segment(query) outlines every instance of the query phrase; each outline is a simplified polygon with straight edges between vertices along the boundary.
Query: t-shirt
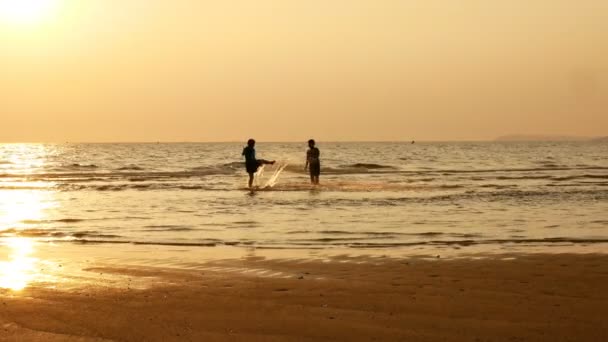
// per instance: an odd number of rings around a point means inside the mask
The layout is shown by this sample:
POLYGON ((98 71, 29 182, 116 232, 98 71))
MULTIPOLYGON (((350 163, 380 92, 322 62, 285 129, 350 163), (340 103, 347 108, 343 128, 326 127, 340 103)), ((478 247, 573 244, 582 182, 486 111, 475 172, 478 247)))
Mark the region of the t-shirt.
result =
POLYGON ((248 146, 243 149, 242 155, 245 156, 245 159, 247 163, 252 163, 256 162, 255 149, 252 147, 248 146))
POLYGON ((316 163, 320 163, 320 158, 319 160, 320 154, 320 152, 318 148, 314 147, 312 148, 310 148, 307 152, 307 159, 310 164, 316 163))

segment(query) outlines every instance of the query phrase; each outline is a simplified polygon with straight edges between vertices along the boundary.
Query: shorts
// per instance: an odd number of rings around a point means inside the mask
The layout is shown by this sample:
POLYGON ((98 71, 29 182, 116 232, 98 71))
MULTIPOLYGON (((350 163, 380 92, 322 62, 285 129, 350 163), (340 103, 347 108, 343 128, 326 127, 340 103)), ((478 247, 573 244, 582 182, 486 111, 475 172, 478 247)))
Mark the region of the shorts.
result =
POLYGON ((321 170, 320 163, 311 163, 309 166, 310 175, 313 176, 319 176, 321 170))
POLYGON ((251 174, 257 172, 257 171, 259 167, 259 162, 255 161, 253 162, 246 162, 245 166, 246 166, 247 173, 251 174))

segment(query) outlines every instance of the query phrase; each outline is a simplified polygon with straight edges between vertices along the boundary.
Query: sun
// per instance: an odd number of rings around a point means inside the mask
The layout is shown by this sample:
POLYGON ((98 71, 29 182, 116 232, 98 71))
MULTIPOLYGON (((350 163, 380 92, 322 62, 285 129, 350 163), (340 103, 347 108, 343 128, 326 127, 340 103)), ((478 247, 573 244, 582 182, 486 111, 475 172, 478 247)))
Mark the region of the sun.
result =
POLYGON ((16 24, 35 24, 40 23, 51 15, 57 7, 60 0, 0 0, 0 21, 5 23, 16 24))

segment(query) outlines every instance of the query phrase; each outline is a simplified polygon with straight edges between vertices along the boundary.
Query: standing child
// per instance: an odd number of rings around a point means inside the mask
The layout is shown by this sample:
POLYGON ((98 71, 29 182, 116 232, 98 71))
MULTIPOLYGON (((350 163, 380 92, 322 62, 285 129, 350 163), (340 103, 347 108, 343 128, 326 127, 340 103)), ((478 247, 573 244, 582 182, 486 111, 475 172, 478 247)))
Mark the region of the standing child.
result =
POLYGON ((276 161, 269 161, 261 159, 256 159, 255 144, 255 139, 248 139, 247 146, 243 149, 242 154, 245 158, 245 162, 246 170, 249 175, 249 180, 248 182, 249 188, 252 188, 253 183, 254 175, 257 171, 260 165, 267 164, 274 164, 276 161))
POLYGON ((309 169, 310 173, 311 184, 315 185, 319 185, 320 168, 321 170, 320 161, 320 153, 319 149, 315 147, 315 143, 314 139, 309 139, 308 144, 309 148, 307 152, 306 159, 305 170, 309 169))

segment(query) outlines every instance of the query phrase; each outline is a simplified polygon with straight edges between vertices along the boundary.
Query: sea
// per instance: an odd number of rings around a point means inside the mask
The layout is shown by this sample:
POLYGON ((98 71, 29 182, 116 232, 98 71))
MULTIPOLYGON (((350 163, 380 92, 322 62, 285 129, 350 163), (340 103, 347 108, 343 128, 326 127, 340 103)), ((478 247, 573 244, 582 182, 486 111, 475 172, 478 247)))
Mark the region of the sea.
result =
POLYGON ((95 244, 111 248, 123 245, 181 246, 210 249, 223 246, 252 249, 345 249, 354 251, 410 249, 433 250, 461 250, 482 246, 500 250, 600 245, 608 242, 608 142, 318 142, 321 155, 322 170, 319 186, 312 186, 304 168, 306 143, 257 143, 257 157, 277 161, 275 165, 266 165, 256 179, 257 189, 247 190, 247 176, 241 154, 244 143, 124 143, 0 144, 0 244, 7 239, 28 238, 42 243, 65 244, 95 244))

